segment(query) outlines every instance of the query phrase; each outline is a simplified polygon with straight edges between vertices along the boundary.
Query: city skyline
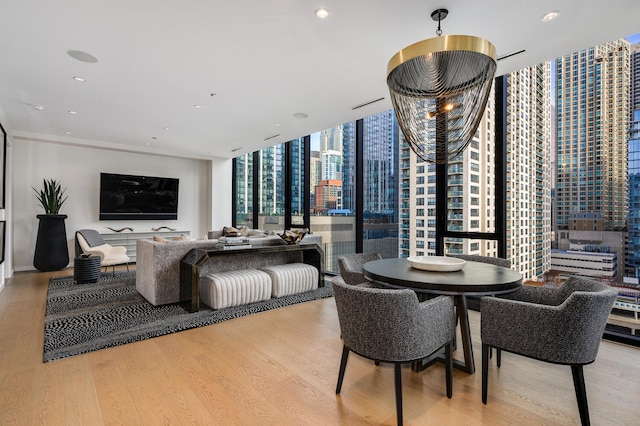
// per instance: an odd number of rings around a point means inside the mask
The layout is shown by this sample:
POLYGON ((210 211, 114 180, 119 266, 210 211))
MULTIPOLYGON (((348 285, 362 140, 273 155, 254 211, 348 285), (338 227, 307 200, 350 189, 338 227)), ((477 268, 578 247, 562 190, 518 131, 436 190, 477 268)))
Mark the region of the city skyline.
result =
MULTIPOLYGON (((554 75, 565 71, 551 70, 552 61, 507 75, 509 83, 510 108, 507 112, 508 140, 508 178, 510 186, 507 190, 508 255, 517 270, 530 279, 541 277, 550 267, 550 246, 554 238, 551 232, 552 218, 551 187, 555 173, 553 159, 556 145, 561 142, 572 158, 574 149, 563 128, 560 142, 553 139, 554 123, 569 102, 561 91, 562 110, 554 111, 552 99, 557 90, 554 75)), ((374 168, 365 166, 363 184, 366 204, 377 198, 371 194, 395 194, 398 208, 387 208, 395 203, 367 204, 367 212, 394 213, 397 218, 388 220, 397 223, 397 255, 403 256, 425 254, 434 254, 434 178, 432 165, 409 160, 411 152, 402 147, 402 135, 394 142, 400 149, 395 159, 391 153, 384 162, 384 148, 374 157, 366 150, 365 159, 376 159, 374 168), (375 185, 367 185, 367 179, 376 175, 375 185), (387 176, 388 181, 378 179, 379 176, 387 176)), ((477 232, 492 231, 495 222, 493 152, 493 107, 489 105, 476 137, 458 161, 450 162, 449 203, 449 226, 453 229, 477 232)), ((352 209, 355 185, 351 138, 355 138, 355 123, 346 123, 324 131, 324 144, 329 148, 331 135, 341 138, 343 163, 342 202, 335 205, 346 208, 347 214, 355 214, 352 209)), ((626 164, 620 166, 620 158, 626 158, 626 146, 623 140, 606 161, 605 169, 616 174, 615 184, 609 186, 609 199, 616 200, 627 198, 626 177, 621 181, 619 176, 625 175, 626 164)), ((498 255, 494 241, 446 239, 448 253, 498 255)), ((627 208, 615 208, 616 212, 605 214, 606 219, 612 223, 612 228, 624 227, 627 208)), ((318 158, 312 157, 315 162, 322 161, 320 146, 322 131, 310 135, 311 151, 318 151, 318 158)), ((585 147, 583 158, 591 157, 591 151, 585 147)), ((565 157, 562 151, 560 168, 564 171, 565 157)), ((589 49, 566 56, 587 54, 589 49)), ((617 71, 606 71, 607 76, 614 77, 617 71)), ((573 209, 569 203, 569 212, 587 210, 573 209)), ((372 145, 385 144, 384 138, 372 145)), ((626 123, 618 123, 616 128, 625 127, 626 123)), ((561 80, 562 90, 569 87, 561 80)), ((579 124, 582 117, 578 113, 576 120, 579 124)), ((366 116, 361 122, 367 123, 370 118, 366 116)), ((571 177, 571 171, 560 183, 571 177)), ((588 135, 589 131, 584 129, 581 134, 588 135)), ((585 187, 585 199, 590 196, 585 187)), ((581 89, 576 85, 579 99, 581 89)), ((369 140, 364 136, 365 147, 369 140)), ((393 114, 392 110, 381 114, 393 114)), ((617 96, 625 91, 618 90, 617 96)), ((571 122, 570 133, 574 130, 571 122)))

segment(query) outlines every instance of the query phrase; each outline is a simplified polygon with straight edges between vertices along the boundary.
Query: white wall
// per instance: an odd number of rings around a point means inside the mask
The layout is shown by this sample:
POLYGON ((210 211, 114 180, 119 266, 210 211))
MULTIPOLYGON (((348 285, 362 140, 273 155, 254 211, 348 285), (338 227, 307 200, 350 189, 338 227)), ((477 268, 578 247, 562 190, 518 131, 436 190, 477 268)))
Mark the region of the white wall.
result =
MULTIPOLYGON (((5 288, 5 278, 12 277, 12 253, 11 248, 12 234, 11 219, 12 221, 11 200, 12 189, 11 187, 12 165, 11 158, 12 146, 11 128, 7 120, 3 109, 0 106, 0 122, 5 130, 7 139, 5 163, 4 187, 5 195, 5 208, 0 210, 0 220, 6 221, 5 229, 4 262, 0 267, 0 292, 5 288)), ((3 242, 0 239, 0 244, 3 242)))
POLYGON ((211 212, 211 225, 209 229, 216 230, 221 229, 225 226, 230 226, 232 222, 232 160, 229 159, 211 160, 211 187, 209 205, 211 212))
POLYGON ((76 229, 92 228, 102 232, 109 232, 108 227, 118 229, 129 225, 137 232, 150 231, 152 227, 165 226, 189 231, 193 237, 205 236, 207 231, 231 223, 231 160, 197 160, 74 146, 16 138, 13 144, 13 228, 15 237, 13 244, 13 266, 16 271, 33 270, 33 259, 38 227, 36 215, 44 213, 39 205, 32 187, 39 190, 42 186, 42 180, 52 178, 60 181, 67 188, 68 199, 59 212, 67 215, 66 228, 69 249, 70 263, 73 263, 74 251, 73 239, 76 229), (99 221, 99 172, 172 177, 179 178, 179 204, 178 221, 99 221))

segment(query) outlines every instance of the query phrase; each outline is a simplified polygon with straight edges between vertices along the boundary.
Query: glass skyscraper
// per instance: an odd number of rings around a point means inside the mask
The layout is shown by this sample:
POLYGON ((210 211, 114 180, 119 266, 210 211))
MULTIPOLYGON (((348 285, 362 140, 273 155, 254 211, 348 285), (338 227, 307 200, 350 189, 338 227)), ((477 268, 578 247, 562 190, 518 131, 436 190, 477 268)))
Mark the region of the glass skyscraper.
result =
POLYGON ((630 112, 629 135, 628 147, 629 153, 629 206, 628 229, 628 254, 626 271, 626 275, 634 277, 639 277, 640 257, 640 43, 631 46, 630 65, 630 103, 629 108, 630 112))

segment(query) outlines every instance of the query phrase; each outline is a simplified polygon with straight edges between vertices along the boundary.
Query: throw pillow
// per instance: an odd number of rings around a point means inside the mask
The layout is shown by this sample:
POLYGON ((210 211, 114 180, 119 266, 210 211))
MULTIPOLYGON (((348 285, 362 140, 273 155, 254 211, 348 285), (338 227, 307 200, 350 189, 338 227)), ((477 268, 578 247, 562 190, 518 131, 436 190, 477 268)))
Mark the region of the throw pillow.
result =
POLYGON ((250 229, 247 236, 254 238, 264 238, 267 236, 267 232, 259 229, 250 229))
POLYGON ((223 230, 223 236, 235 237, 239 236, 238 230, 236 228, 232 227, 224 227, 223 230))
POLYGON ((170 242, 166 238, 158 236, 154 236, 153 239, 154 241, 163 243, 170 242))
POLYGON ((175 237, 174 236, 173 241, 192 241, 194 240, 191 236, 183 234, 179 235, 181 236, 175 237))
POLYGON ((286 230, 281 234, 278 235, 286 242, 291 245, 294 244, 298 244, 303 238, 306 234, 308 230, 306 229, 301 230, 297 229, 292 230, 286 230))

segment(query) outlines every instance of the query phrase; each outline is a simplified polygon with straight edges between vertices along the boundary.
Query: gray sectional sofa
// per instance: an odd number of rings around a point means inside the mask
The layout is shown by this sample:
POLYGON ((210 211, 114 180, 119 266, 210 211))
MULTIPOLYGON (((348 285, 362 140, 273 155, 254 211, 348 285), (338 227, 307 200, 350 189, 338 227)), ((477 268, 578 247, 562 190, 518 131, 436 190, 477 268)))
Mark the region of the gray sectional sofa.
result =
MULTIPOLYGON (((210 231, 208 240, 188 240, 161 242, 150 239, 137 239, 136 280, 136 289, 143 297, 155 306, 189 300, 180 296, 180 261, 191 249, 209 249, 220 245, 219 239, 222 235, 222 231, 210 231)), ((251 246, 255 247, 287 244, 277 235, 249 237, 251 246)), ((300 244, 315 244, 322 245, 322 237, 311 235, 306 235, 300 244)))

